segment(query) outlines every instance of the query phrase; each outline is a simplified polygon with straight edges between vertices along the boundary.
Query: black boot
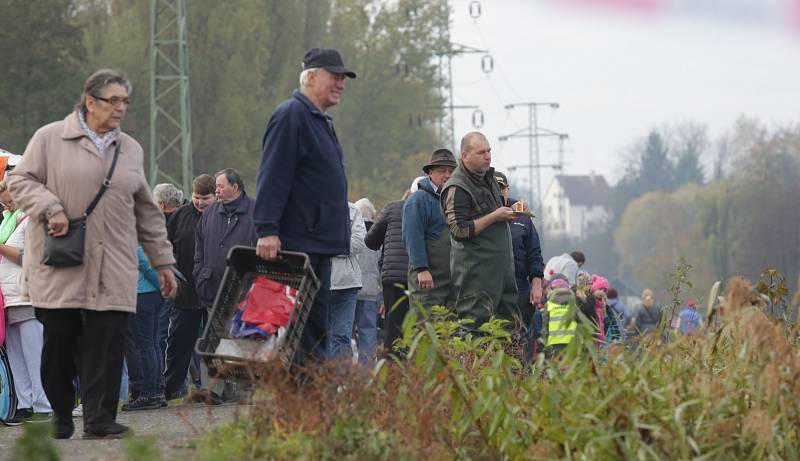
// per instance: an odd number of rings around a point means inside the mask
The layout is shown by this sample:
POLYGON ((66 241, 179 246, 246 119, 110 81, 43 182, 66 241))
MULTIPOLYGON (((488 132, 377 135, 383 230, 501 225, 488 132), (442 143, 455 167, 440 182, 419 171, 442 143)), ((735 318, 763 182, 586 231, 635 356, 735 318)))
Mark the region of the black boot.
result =
POLYGON ((133 432, 128 427, 118 423, 112 422, 96 428, 84 428, 83 439, 119 439, 133 432))
POLYGON ((64 416, 54 415, 53 420, 54 428, 53 437, 56 439, 69 439, 73 435, 75 427, 71 415, 64 416))

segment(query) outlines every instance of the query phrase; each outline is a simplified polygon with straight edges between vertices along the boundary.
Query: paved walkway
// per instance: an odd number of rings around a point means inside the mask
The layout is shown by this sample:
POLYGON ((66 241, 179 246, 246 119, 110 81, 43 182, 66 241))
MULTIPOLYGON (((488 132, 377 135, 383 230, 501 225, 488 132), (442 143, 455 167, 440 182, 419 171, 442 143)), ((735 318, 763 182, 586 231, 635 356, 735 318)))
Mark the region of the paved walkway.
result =
MULTIPOLYGON (((155 440, 162 460, 184 459, 189 460, 197 459, 194 450, 188 442, 212 429, 233 421, 246 410, 247 406, 230 405, 208 406, 201 404, 185 404, 154 410, 134 412, 121 412, 118 418, 119 422, 132 428, 137 436, 151 437, 155 440)), ((83 431, 81 418, 75 418, 76 430, 71 440, 54 440, 62 461, 113 461, 126 459, 124 440, 82 440, 81 436, 83 431)), ((0 425, 0 460, 9 460, 15 440, 22 435, 23 427, 8 427, 0 425)))

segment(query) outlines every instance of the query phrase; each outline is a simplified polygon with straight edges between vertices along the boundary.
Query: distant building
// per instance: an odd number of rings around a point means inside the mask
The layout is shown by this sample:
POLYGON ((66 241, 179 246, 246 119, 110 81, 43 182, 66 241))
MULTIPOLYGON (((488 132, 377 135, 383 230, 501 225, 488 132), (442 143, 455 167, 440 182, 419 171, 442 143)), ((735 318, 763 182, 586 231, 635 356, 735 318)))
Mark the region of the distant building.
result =
POLYGON ((564 236, 579 240, 584 240, 592 229, 603 225, 610 216, 609 202, 610 198, 610 188, 602 175, 590 175, 558 175, 554 177, 544 195, 542 202, 543 223, 546 233, 553 236, 564 236))

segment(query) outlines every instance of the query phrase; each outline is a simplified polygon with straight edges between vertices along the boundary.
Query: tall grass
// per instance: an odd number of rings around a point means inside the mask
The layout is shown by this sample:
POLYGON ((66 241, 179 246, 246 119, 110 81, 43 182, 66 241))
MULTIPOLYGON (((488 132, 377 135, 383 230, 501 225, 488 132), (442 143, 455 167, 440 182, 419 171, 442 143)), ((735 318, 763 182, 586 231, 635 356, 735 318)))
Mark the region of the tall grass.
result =
POLYGON ((797 346, 797 329, 763 313, 752 285, 737 279, 729 284, 725 306, 712 305, 709 325, 695 335, 673 337, 667 344, 658 333, 639 342, 636 348, 597 346, 589 329, 581 326, 577 339, 556 359, 523 366, 509 350, 510 338, 501 321, 493 320, 482 326, 477 334, 464 333, 466 324, 438 308, 429 315, 417 309, 406 318, 404 345, 408 351, 407 361, 380 363, 372 373, 355 370, 347 374, 330 364, 311 373, 308 382, 299 388, 287 377, 273 374, 265 378, 249 416, 201 440, 199 452, 209 459, 326 459, 335 460, 412 459, 447 460, 587 459, 596 460, 641 459, 800 459, 800 357, 797 346))

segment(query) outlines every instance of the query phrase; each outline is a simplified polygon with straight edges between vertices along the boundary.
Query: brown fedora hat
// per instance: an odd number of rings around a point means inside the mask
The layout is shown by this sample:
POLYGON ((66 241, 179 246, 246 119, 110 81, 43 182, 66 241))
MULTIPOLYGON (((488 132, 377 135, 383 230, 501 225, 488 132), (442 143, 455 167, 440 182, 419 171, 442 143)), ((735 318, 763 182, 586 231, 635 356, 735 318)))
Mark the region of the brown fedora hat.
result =
POLYGON ((456 168, 457 166, 453 153, 447 149, 442 148, 437 150, 433 152, 430 162, 422 167, 424 174, 429 174, 430 169, 437 166, 446 166, 456 168))

